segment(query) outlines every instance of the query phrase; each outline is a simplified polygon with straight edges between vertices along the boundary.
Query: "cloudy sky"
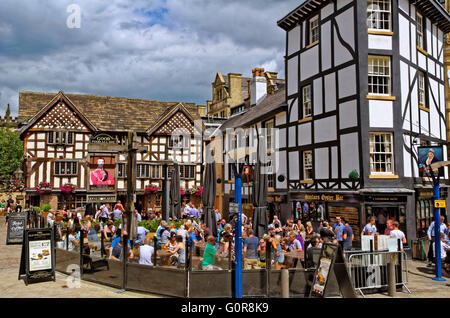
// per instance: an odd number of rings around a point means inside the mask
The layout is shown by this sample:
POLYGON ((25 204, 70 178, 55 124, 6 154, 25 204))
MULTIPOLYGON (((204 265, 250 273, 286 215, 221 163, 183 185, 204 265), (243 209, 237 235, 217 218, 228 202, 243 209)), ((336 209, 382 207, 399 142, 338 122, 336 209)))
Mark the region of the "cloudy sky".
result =
POLYGON ((217 70, 225 74, 233 72, 249 76, 253 67, 264 67, 268 70, 278 72, 284 77, 283 62, 285 34, 275 23, 299 5, 299 0, 79 0, 0 0, 0 115, 3 116, 7 103, 11 104, 13 116, 17 114, 19 91, 55 92, 62 90, 68 93, 78 93, 159 100, 193 102, 204 105, 211 96, 211 83, 217 70), (75 3, 81 10, 80 28, 68 28, 67 23, 70 14, 68 6, 75 3))

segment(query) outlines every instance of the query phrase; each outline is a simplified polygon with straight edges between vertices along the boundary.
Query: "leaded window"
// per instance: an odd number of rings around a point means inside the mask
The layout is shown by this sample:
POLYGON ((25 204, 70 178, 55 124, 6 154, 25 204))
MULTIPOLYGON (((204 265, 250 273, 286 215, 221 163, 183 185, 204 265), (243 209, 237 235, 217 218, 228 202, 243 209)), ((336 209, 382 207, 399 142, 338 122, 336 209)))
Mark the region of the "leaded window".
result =
POLYGON ((371 173, 372 175, 381 174, 394 174, 393 159, 393 137, 392 133, 370 133, 370 161, 371 173))
POLYGON ((368 0, 367 13, 367 20, 368 28, 374 30, 391 31, 391 0, 368 0))
POLYGON ((390 57, 386 56, 369 56, 368 63, 368 93, 375 95, 391 95, 391 66, 390 57))
POLYGON ((313 178, 313 158, 312 151, 305 151, 303 154, 303 158, 304 176, 304 180, 312 180, 313 178))

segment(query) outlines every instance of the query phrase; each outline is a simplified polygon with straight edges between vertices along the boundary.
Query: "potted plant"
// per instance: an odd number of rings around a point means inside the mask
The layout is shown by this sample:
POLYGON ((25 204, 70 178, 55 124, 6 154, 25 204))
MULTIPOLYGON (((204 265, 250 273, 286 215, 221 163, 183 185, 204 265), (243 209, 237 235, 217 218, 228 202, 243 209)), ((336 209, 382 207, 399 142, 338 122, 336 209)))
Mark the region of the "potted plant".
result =
POLYGON ((43 213, 42 214, 44 218, 45 219, 46 219, 48 214, 49 214, 51 209, 51 205, 49 204, 44 204, 42 208, 43 213))

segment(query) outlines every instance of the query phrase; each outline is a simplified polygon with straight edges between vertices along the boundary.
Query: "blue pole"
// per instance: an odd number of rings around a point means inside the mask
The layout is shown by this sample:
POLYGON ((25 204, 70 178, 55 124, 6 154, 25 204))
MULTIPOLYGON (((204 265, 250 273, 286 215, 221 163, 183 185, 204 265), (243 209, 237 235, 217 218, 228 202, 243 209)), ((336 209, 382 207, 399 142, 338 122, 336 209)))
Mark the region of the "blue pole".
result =
MULTIPOLYGON (((441 281, 446 281, 442 276, 442 272, 441 249, 441 243, 440 220, 440 209, 435 207, 434 211, 435 237, 435 256, 436 277, 432 280, 441 281)), ((434 201, 439 200, 440 198, 440 193, 439 178, 434 179, 434 201)))
POLYGON ((237 221, 235 231, 235 254, 236 258, 235 279, 235 298, 242 298, 242 238, 242 222, 241 224, 242 216, 242 181, 239 173, 235 178, 235 203, 239 203, 239 212, 237 216, 237 221))

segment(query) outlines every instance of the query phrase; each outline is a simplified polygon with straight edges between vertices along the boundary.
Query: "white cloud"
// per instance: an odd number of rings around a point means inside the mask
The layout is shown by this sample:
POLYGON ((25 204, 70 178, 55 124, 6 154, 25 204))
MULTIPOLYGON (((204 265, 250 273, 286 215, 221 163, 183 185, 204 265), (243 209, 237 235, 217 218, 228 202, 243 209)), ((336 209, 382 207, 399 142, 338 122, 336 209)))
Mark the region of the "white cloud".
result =
POLYGON ((275 22, 296 7, 299 1, 253 0, 244 1, 170 0, 99 0, 95 1, 81 0, 77 2, 81 8, 81 29, 68 29, 66 25, 67 14, 66 9, 73 0, 50 0, 39 2, 20 0, 2 0, 0 6, 0 116, 5 111, 7 102, 11 104, 13 114, 17 114, 18 92, 24 90, 31 91, 80 93, 161 100, 195 102, 203 105, 211 97, 211 83, 217 70, 223 73, 238 72, 250 77, 252 67, 262 66, 283 76, 284 34, 275 22))

